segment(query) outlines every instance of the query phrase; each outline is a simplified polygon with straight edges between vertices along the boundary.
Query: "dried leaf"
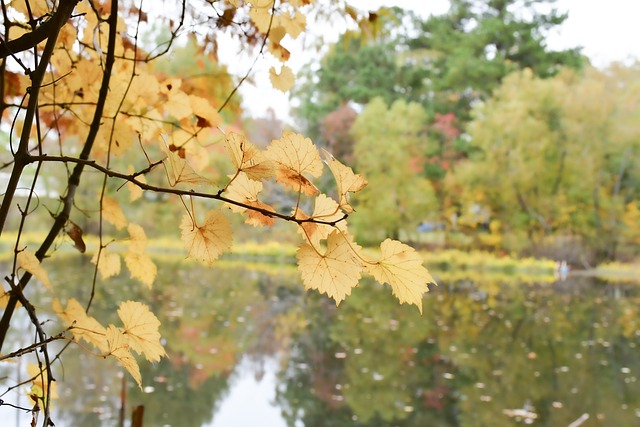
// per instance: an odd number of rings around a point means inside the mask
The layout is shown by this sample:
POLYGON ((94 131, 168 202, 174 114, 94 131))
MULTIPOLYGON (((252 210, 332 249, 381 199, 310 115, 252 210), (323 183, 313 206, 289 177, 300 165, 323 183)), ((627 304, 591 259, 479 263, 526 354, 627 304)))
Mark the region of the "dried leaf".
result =
POLYGON ((118 314, 123 323, 124 327, 123 333, 129 337, 129 344, 131 348, 139 354, 144 355, 148 361, 154 362, 159 361, 161 357, 166 356, 166 353, 160 341, 161 336, 159 332, 160 322, 145 304, 133 301, 127 301, 120 304, 118 310, 118 314))
POLYGON ((196 259, 211 266, 216 259, 224 252, 231 248, 232 238, 232 233, 231 222, 222 212, 215 210, 207 212, 203 225, 200 226, 194 223, 189 215, 184 216, 181 223, 182 239, 188 252, 188 256, 196 259))
POLYGON ((103 353, 108 351, 106 336, 106 329, 94 318, 87 315, 85 310, 76 299, 72 298, 67 302, 67 306, 63 309, 60 302, 57 298, 53 300, 52 305, 54 313, 63 320, 65 326, 72 327, 71 332, 76 340, 82 339, 99 349, 103 353))
POLYGON ((127 221, 118 201, 117 200, 105 195, 102 200, 102 215, 104 220, 114 225, 118 229, 122 229, 127 225, 127 221))
POLYGON ((303 174, 319 177, 322 173, 323 165, 317 149, 309 138, 304 138, 302 135, 291 132, 283 132, 283 136, 280 139, 272 141, 266 152, 267 157, 273 161, 276 165, 276 180, 293 189, 307 195, 312 196, 317 194, 318 190, 303 174))
POLYGON ((74 243, 74 247, 79 251, 84 254, 86 250, 86 245, 82 237, 83 233, 82 229, 76 224, 69 220, 71 227, 66 229, 67 235, 71 238, 74 243))
POLYGON ((110 253, 107 248, 103 248, 100 252, 99 257, 97 251, 92 258, 91 262, 97 265, 97 267, 102 279, 105 280, 112 276, 116 276, 120 273, 121 269, 121 263, 120 256, 116 253, 110 253))
POLYGON ((225 145, 232 161, 237 170, 246 173, 247 177, 253 180, 258 181, 269 178, 274 175, 274 166, 273 162, 266 158, 265 154, 249 142, 245 136, 231 131, 225 138, 225 145))
POLYGON ((335 231, 328 236, 326 252, 322 253, 309 244, 302 244, 297 252, 298 266, 304 284, 306 289, 316 289, 334 299, 337 305, 349 295, 353 287, 357 286, 361 275, 362 265, 353 249, 360 250, 349 236, 339 231, 335 231))
POLYGON ((270 80, 274 88, 283 92, 288 92, 293 86, 295 82, 295 76, 292 70, 287 65, 282 65, 280 72, 276 71, 275 67, 271 67, 269 71, 270 80))
POLYGON ((109 325, 106 334, 106 339, 108 343, 108 350, 107 354, 116 358, 135 380, 139 388, 141 388, 141 376, 138 365, 130 350, 128 338, 120 329, 113 325, 109 325))
POLYGON ((423 261, 417 252, 412 247, 395 240, 387 239, 380 245, 381 253, 381 257, 379 261, 365 264, 365 268, 379 283, 388 283, 392 286, 393 293, 401 303, 415 304, 422 314, 422 302, 423 294, 429 291, 427 283, 435 283, 435 281, 428 271, 422 266, 423 261))
POLYGON ((52 286, 47 274, 46 270, 42 267, 40 262, 35 255, 31 253, 28 249, 24 249, 17 254, 17 262, 19 267, 28 272, 38 279, 48 290, 53 291, 52 286))
POLYGON ((330 233, 338 229, 346 232, 346 221, 340 221, 344 216, 340 210, 338 204, 332 199, 321 193, 315 200, 315 205, 313 214, 309 217, 300 209, 295 210, 295 217, 302 220, 311 218, 322 221, 329 222, 338 221, 335 226, 310 222, 304 222, 300 224, 299 232, 306 238, 307 238, 312 245, 317 246, 321 240, 326 239, 330 233))
POLYGON ((140 253, 128 252, 125 256, 125 263, 130 272, 131 277, 138 280, 149 288, 151 288, 157 275, 157 268, 156 266, 148 255, 144 253, 140 253))
POLYGON ((173 187, 180 183, 196 185, 205 184, 210 184, 210 181, 204 177, 196 173, 194 169, 182 158, 173 152, 165 145, 161 143, 161 149, 168 157, 162 162, 167 172, 169 183, 169 185, 173 187))
POLYGON ((344 165, 333 157, 331 154, 324 150, 325 161, 334 176, 338 190, 340 207, 346 212, 349 213, 353 212, 353 208, 348 204, 348 193, 360 191, 367 185, 367 182, 362 175, 354 174, 351 168, 344 165))

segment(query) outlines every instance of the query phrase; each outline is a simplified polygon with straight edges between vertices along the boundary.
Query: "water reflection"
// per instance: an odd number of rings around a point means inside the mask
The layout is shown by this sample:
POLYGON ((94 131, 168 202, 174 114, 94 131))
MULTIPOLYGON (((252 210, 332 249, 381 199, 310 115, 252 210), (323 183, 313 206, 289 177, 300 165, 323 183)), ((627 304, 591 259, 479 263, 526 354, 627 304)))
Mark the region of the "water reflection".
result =
MULTIPOLYGON (((635 286, 606 284, 588 278, 572 278, 560 283, 518 283, 512 276, 478 276, 476 283, 467 278, 443 275, 440 285, 424 300, 424 315, 420 317, 415 307, 399 306, 388 290, 366 281, 337 309, 331 301, 314 293, 304 293, 294 268, 225 262, 212 269, 167 259, 160 263, 158 277, 163 281, 149 291, 133 283, 124 275, 99 287, 93 314, 104 323, 115 320, 115 308, 121 300, 135 299, 147 302, 161 320, 169 357, 154 365, 141 363, 144 390, 136 389, 115 363, 96 358, 76 348, 66 351, 63 365, 55 366, 60 382, 60 400, 55 403, 55 425, 117 425, 122 400, 123 380, 128 384, 126 398, 127 412, 136 405, 145 404, 145 426, 214 426, 220 405, 240 387, 247 387, 246 377, 252 374, 256 384, 277 384, 273 393, 257 393, 254 398, 276 405, 272 420, 260 419, 258 425, 273 425, 284 418, 289 426, 512 426, 516 423, 549 426, 568 425, 587 414, 590 426, 637 425, 640 414, 638 339, 638 292, 635 286)), ((50 276, 64 298, 87 298, 90 265, 80 265, 73 277, 50 267, 50 276)), ((15 415, 3 406, 0 410, 1 425, 12 425, 15 415)), ((40 300, 40 312, 48 310, 50 302, 45 294, 40 300)), ((247 400, 245 410, 250 411, 254 402, 247 400)), ((57 326, 51 321, 46 325, 54 332, 57 326)))

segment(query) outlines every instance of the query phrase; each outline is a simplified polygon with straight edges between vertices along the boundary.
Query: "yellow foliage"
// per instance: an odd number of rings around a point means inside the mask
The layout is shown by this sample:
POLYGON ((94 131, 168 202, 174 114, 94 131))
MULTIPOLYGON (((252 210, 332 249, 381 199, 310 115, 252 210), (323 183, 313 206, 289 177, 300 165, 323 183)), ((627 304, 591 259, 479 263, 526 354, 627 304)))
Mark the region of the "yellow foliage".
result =
POLYGON ((188 256, 210 265, 224 252, 231 248, 232 240, 232 233, 231 224, 228 218, 222 212, 215 210, 207 212, 203 225, 201 226, 194 222, 189 214, 185 214, 182 220, 180 227, 182 231, 182 240, 188 252, 188 256))
POLYGON ((326 252, 322 253, 316 248, 306 243, 301 245, 297 253, 298 264, 302 279, 306 289, 315 289, 327 295, 335 300, 337 306, 347 296, 351 294, 351 289, 357 285, 361 276, 362 264, 353 250, 358 247, 353 241, 351 237, 339 231, 335 231, 328 236, 326 252))
POLYGON ((19 267, 28 272, 38 279, 48 290, 53 291, 52 286, 47 273, 41 265, 41 264, 37 257, 28 250, 24 249, 17 254, 17 262, 19 267))

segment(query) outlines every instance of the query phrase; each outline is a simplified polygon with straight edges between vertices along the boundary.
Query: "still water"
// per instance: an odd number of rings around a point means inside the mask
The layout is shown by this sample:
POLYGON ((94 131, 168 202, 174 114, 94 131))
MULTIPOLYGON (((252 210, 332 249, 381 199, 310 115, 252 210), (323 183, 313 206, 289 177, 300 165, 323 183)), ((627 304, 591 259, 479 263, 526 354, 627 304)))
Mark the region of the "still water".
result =
MULTIPOLYGON (((425 297, 422 317, 414 306, 399 305, 388 289, 365 280, 339 308, 326 297, 304 291, 294 267, 223 261, 211 269, 170 259, 159 262, 158 280, 151 291, 128 278, 126 273, 99 285, 91 314, 104 323, 115 322, 118 303, 131 298, 148 303, 159 318, 169 357, 154 365, 140 361, 144 389, 139 390, 116 363, 93 356, 79 347, 69 347, 54 368, 60 397, 55 401, 53 420, 57 426, 117 426, 124 389, 128 420, 133 407, 144 404, 144 426, 213 427, 276 426, 335 427, 358 426, 502 427, 523 425, 546 426, 640 426, 640 360, 638 347, 640 339, 640 294, 637 285, 614 284, 578 277, 559 282, 511 276, 434 273, 441 284, 425 297)), ((70 296, 85 302, 90 292, 91 264, 69 260, 64 271, 49 263, 49 274, 63 303, 70 296)), ((31 418, 7 406, 0 406, 0 426, 27 426, 31 418)), ((54 316, 47 316, 52 298, 44 292, 38 296, 38 311, 50 333, 61 330, 54 316)), ((2 381, 24 375, 21 364, 1 364, 2 381)), ((11 350, 29 344, 25 330, 13 330, 11 350)), ((2 396, 3 401, 28 407, 27 398, 14 391, 2 396)))

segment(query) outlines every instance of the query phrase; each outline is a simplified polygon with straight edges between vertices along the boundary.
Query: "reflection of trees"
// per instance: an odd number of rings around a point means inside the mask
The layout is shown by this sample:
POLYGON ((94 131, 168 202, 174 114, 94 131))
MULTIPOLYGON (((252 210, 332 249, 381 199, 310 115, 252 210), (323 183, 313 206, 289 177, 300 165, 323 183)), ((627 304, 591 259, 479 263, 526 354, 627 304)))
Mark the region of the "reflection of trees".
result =
MULTIPOLYGON (((559 284, 523 285, 486 277, 479 286, 468 280, 443 283, 424 299, 424 316, 413 307, 398 305, 386 290, 367 282, 337 309, 329 299, 314 293, 304 295, 294 276, 276 272, 266 273, 251 272, 233 263, 222 262, 218 268, 208 269, 193 264, 183 268, 169 261, 159 262, 159 283, 151 290, 132 285, 126 273, 96 288, 99 295, 90 313, 103 322, 115 321, 115 309, 122 299, 146 300, 160 319, 170 358, 153 365, 141 363, 144 386, 153 387, 144 393, 130 386, 127 406, 145 405, 145 421, 150 425, 201 425, 212 419, 216 406, 228 389, 227 379, 242 356, 247 354, 259 369, 263 355, 280 353, 283 362, 277 399, 290 426, 301 420, 306 427, 327 426, 513 426, 516 420, 502 412, 530 406, 537 416, 534 425, 549 426, 568 425, 584 413, 590 413, 590 426, 637 425, 635 411, 640 405, 637 383, 640 361, 637 357, 639 292, 634 287, 605 285, 587 280, 559 284)), ((64 380, 54 420, 61 425, 114 425, 120 403, 120 369, 116 364, 92 356, 72 347, 64 354, 63 365, 54 365, 54 373, 64 380)), ((76 276, 56 277, 54 282, 67 284, 57 293, 82 300, 90 293, 85 284, 93 266, 84 265, 76 276)), ((45 326, 58 332, 58 323, 49 321, 45 326)), ((49 303, 43 297, 38 309, 44 311, 49 303)), ((51 263, 50 276, 60 275, 51 263)))
POLYGON ((523 286, 506 283, 488 283, 479 289, 467 281, 448 288, 444 284, 425 299, 424 317, 379 295, 372 289, 358 291, 336 311, 317 305, 308 310, 308 328, 295 338, 295 354, 280 378, 283 384, 277 398, 286 408, 290 425, 298 418, 307 426, 387 425, 472 426, 512 426, 517 420, 518 410, 528 409, 536 414, 535 425, 553 426, 568 425, 584 413, 590 414, 592 425, 634 425, 640 397, 636 391, 640 361, 635 355, 638 338, 629 333, 632 316, 628 300, 606 297, 606 291, 600 284, 586 281, 559 285, 523 286))
MULTIPOLYGON (((115 310, 120 301, 131 299, 145 301, 159 318, 169 357, 154 365, 141 363, 144 392, 130 386, 127 405, 130 409, 139 404, 145 405, 145 425, 201 425, 211 420, 217 403, 223 396, 228 388, 227 380, 242 355, 251 351, 259 365, 259 358, 280 348, 278 341, 286 339, 291 327, 280 319, 289 320, 287 302, 280 301, 279 294, 287 294, 292 287, 291 278, 284 274, 265 274, 247 270, 240 264, 220 262, 219 267, 212 269, 192 264, 186 266, 166 259, 158 262, 158 281, 150 291, 137 285, 133 286, 126 273, 97 286, 98 297, 91 309, 91 314, 102 322, 117 321, 115 310)), ((73 420, 72 425, 98 425, 102 422, 113 422, 117 417, 120 400, 121 380, 116 377, 121 368, 71 347, 65 354, 64 361, 65 370, 79 379, 66 381, 68 399, 63 400, 66 407, 59 407, 60 417, 73 420)), ((86 277, 91 277, 91 263, 80 267, 78 276, 67 277, 65 289, 60 292, 62 300, 72 296, 84 302, 90 291, 86 286, 86 277)), ((53 263, 49 274, 58 274, 53 263)))

